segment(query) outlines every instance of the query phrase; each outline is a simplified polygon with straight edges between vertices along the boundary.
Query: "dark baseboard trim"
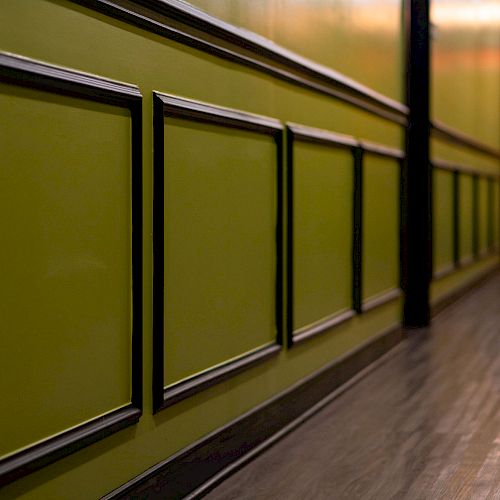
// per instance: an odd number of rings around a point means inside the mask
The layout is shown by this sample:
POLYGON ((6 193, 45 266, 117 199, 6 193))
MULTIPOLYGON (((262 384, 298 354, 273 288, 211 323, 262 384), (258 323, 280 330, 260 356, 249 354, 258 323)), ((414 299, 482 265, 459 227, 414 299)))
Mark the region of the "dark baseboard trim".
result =
POLYGON ((354 384, 390 356, 383 356, 402 340, 402 331, 398 323, 385 330, 311 375, 298 382, 288 389, 163 461, 159 463, 117 489, 104 496, 103 500, 131 498, 165 499, 198 498, 205 494, 260 453, 314 414, 329 402, 354 384))
POLYGON ((362 304, 362 312, 364 313, 372 310, 386 304, 399 298, 402 294, 402 290, 399 288, 393 288, 381 294, 375 296, 366 300, 362 304))
POLYGON ((298 329, 293 332, 293 345, 294 345, 323 333, 332 328, 346 322, 355 316, 356 312, 351 309, 333 314, 306 326, 298 329))
POLYGON ((500 265, 497 264, 479 274, 479 275, 469 280, 462 286, 447 293, 435 301, 431 306, 431 313, 433 317, 449 306, 455 303, 459 299, 475 288, 486 282, 494 276, 500 271, 500 265))

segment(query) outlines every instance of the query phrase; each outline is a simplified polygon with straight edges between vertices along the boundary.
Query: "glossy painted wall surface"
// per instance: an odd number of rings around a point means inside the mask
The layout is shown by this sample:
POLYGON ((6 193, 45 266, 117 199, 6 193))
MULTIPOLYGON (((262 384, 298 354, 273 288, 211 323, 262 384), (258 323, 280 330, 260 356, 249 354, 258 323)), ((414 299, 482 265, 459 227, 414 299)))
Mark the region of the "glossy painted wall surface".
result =
POLYGON ((329 148, 319 144, 295 144, 294 202, 294 328, 300 328, 333 314, 351 307, 352 246, 351 239, 353 221, 351 212, 352 202, 352 155, 347 149, 329 148))
MULTIPOLYGON (((69 490, 75 499, 99 498, 165 458, 252 408, 400 320, 400 302, 396 300, 327 332, 227 381, 203 391, 153 415, 152 410, 152 247, 153 173, 152 93, 158 91, 274 118, 343 133, 398 148, 402 145, 403 127, 341 102, 276 80, 267 75, 220 59, 142 30, 64 0, 18 1, 1 6, 0 50, 138 85, 143 97, 143 280, 144 412, 139 423, 1 489, 0 498, 66 499, 69 490)), ((177 333, 165 338, 165 385, 268 342, 275 332, 269 316, 273 305, 271 278, 275 271, 270 236, 274 236, 275 177, 273 144, 264 136, 201 125, 165 119, 166 255, 166 291, 177 296, 168 305, 176 308, 174 316, 167 310, 166 324, 177 333), (251 305, 242 314, 244 301, 251 305), (183 300, 191 293, 190 304, 183 300), (224 317, 216 313, 224 307, 224 317)), ((52 129, 34 130, 32 140, 41 143, 40 157, 49 169, 50 157, 61 158, 59 165, 74 164, 73 135, 92 140, 80 158, 94 154, 103 136, 116 133, 122 139, 104 143, 102 150, 107 153, 100 176, 115 172, 108 164, 117 165, 129 155, 126 122, 120 114, 86 112, 80 125, 68 123, 76 111, 71 106, 63 121, 52 124, 69 134, 68 149, 58 144, 53 154, 44 137, 53 134, 52 129)), ((127 345, 118 344, 116 337, 101 336, 91 344, 103 353, 112 350, 109 360, 87 378, 87 371, 78 369, 67 382, 86 401, 85 412, 100 413, 103 399, 106 411, 126 401, 131 378, 127 370, 127 345), (86 383, 101 378, 100 392, 87 397, 84 384, 78 391, 80 377, 86 383), (108 396, 112 386, 121 388, 116 400, 108 396)), ((37 420, 36 434, 23 437, 16 431, 6 447, 10 450, 83 421, 88 414, 77 410, 73 418, 58 418, 57 393, 43 406, 50 418, 37 420)), ((353 177, 342 158, 334 157, 335 168, 328 174, 332 191, 319 192, 321 196, 336 195, 337 218, 346 231, 350 225, 351 192, 339 186, 353 177)), ((98 192, 104 196, 102 208, 112 200, 125 211, 128 185, 116 183, 103 193, 103 182, 89 171, 90 195, 85 182, 74 186, 76 199, 99 204, 98 192)), ((343 267, 345 256, 339 261, 310 262, 304 273, 335 273, 342 290, 325 305, 334 309, 345 307, 348 273, 343 267)), ((67 235, 58 226, 54 237, 62 250, 78 237, 77 224, 91 224, 87 232, 95 239, 99 229, 82 216, 67 235)), ((44 372, 24 374, 24 379, 11 378, 6 389, 14 407, 15 394, 22 394, 30 379, 48 383, 44 372)), ((27 157, 13 162, 18 171, 8 187, 15 197, 18 184, 34 169, 27 157)), ((19 408, 23 416, 2 412, 1 428, 40 415, 40 410, 19 408)), ((27 346, 27 355, 34 359, 42 354, 50 365, 60 356, 35 344, 27 346)), ((339 228, 325 244, 347 251, 348 237, 339 228)), ((128 231, 122 211, 115 227, 116 246, 128 231)), ((322 200, 307 209, 327 220, 329 203, 322 200)), ((302 305, 303 322, 316 315, 315 303, 307 298, 302 305)), ((14 98, 2 91, 2 116, 16 117, 15 108, 5 115, 4 106, 13 106, 14 98)), ((102 305, 97 294, 81 313, 95 315, 102 305)), ((123 312, 127 297, 123 296, 114 306, 124 329, 127 325, 123 312)), ((17 156, 25 145, 20 133, 8 141, 17 156)), ((34 219, 23 244, 25 253, 39 226, 34 219)), ((58 345, 62 356, 71 346, 54 336, 49 342, 58 345)), ((310 179, 321 180, 322 169, 314 164, 310 179)), ((45 192, 51 204, 56 204, 57 190, 45 192)), ((9 341, 8 356, 19 332, 14 329, 9 341)), ((65 100, 51 94, 55 109, 65 100)), ((316 163, 317 147, 305 160, 316 163)), ((119 335, 119 324, 106 335, 119 335)), ((15 283, 15 268, 6 282, 15 283)), ((71 282, 72 292, 80 286, 78 280, 71 282)), ((1 248, 2 261, 11 259, 1 248)), ((33 199, 29 213, 38 211, 33 199)), ((100 248, 99 241, 92 239, 93 248, 100 248)), ((126 283, 126 273, 115 277, 126 283)), ((37 189, 45 189, 43 177, 37 189)), ((102 269, 98 279, 107 279, 102 269)), ((58 200, 63 205, 72 200, 58 200)))
POLYGON ((235 25, 251 30, 297 53, 336 70, 390 97, 402 101, 404 96, 401 80, 404 73, 404 61, 402 7, 400 0, 233 0, 229 1, 211 0, 194 0, 192 3, 207 12, 235 25))
POLYGON ((500 145, 500 122, 499 118, 500 96, 500 3, 496 0, 433 0, 431 4, 432 38, 432 116, 498 149, 500 145))
MULTIPOLYGON (((1 206, 7 243, 0 248, 3 282, 0 289, 9 334, 2 337, 1 362, 10 374, 0 382, 9 409, 1 413, 0 426, 13 432, 0 451, 7 453, 126 403, 129 397, 130 270, 129 266, 130 126, 127 115, 109 106, 87 105, 51 92, 50 96, 0 87, 2 126, 1 206), (63 306, 55 319, 51 308, 55 302, 63 306), (31 287, 20 289, 19 274, 31 287), (38 331, 31 328, 38 316, 38 331), (29 435, 20 431, 30 425, 29 435)), ((234 109, 350 135, 400 149, 403 143, 403 127, 350 105, 169 40, 65 0, 20 0, 3 4, 0 13, 0 50, 138 85, 143 98, 143 281, 144 413, 139 423, 3 488, 0 498, 62 499, 99 498, 155 464, 273 396, 400 320, 401 300, 395 300, 328 331, 222 383, 152 415, 153 194, 153 90, 234 109)), ((272 321, 276 206, 275 146, 268 137, 166 118, 163 130, 165 142, 165 285, 166 289, 165 384, 170 384, 270 342, 276 332, 272 321)), ((392 0, 353 2, 274 2, 270 0, 244 4, 216 2, 198 4, 230 21, 246 26, 395 98, 402 97, 400 5, 392 0), (288 16, 269 14, 287 8, 288 16)), ((349 306, 353 167, 344 154, 326 153, 320 145, 297 147, 297 238, 294 243, 300 259, 296 311, 298 326, 349 306), (323 232, 320 224, 331 222, 330 230, 323 232)), ((398 285, 398 249, 399 167, 396 161, 367 155, 365 166, 364 234, 365 299, 398 285)), ((495 168, 485 159, 485 170, 495 168)))

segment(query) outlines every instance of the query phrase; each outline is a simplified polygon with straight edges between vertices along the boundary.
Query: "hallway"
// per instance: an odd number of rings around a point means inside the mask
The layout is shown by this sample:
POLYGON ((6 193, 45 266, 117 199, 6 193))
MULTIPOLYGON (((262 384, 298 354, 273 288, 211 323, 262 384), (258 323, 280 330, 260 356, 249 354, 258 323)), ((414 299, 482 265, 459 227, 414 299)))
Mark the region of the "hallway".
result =
POLYGON ((386 355, 386 361, 353 387, 332 402, 298 429, 212 491, 206 498, 214 500, 245 499, 403 499, 500 499, 500 276, 497 272, 495 277, 435 317, 432 327, 427 331, 410 331, 407 339, 386 355))

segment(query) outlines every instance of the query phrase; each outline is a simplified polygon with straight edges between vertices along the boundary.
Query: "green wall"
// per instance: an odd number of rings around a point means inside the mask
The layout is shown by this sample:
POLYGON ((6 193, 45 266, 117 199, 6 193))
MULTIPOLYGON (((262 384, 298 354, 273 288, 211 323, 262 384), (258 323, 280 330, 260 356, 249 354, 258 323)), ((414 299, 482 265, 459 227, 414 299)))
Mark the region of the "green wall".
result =
MULTIPOLYGON (((131 388, 131 125, 130 116, 119 107, 3 84, 0 88, 3 225, 1 311, 3 331, 0 355, 2 400, 5 404, 0 426, 9 433, 0 450, 5 455, 129 403, 131 388)), ((152 415, 153 322, 153 91, 158 91, 277 119, 350 135, 396 148, 403 147, 404 127, 359 108, 162 37, 65 0, 19 0, 4 3, 0 16, 0 50, 137 85, 142 95, 143 153, 143 375, 144 413, 139 422, 1 489, 0 498, 61 499, 97 498, 259 404, 401 320, 401 300, 394 300, 290 349, 285 346, 276 357, 152 415)), ((164 385, 169 385, 240 356, 275 340, 275 294, 278 160, 275 142, 267 135, 167 116, 163 123, 165 186, 165 290, 164 385)), ((229 21, 248 27, 399 100, 403 94, 400 4, 382 0, 374 3, 325 2, 317 10, 298 3, 258 2, 216 13, 229 21), (286 10, 287 16, 257 14, 262 9, 286 10), (339 50, 323 51, 325 44, 339 50), (311 20, 321 21, 313 31, 311 20)), ((350 307, 353 163, 348 152, 318 145, 295 145, 295 279, 294 319, 299 327, 350 307)), ((396 160, 365 154, 363 197, 363 299, 398 286, 399 166, 396 160)), ((481 155, 481 166, 491 174, 497 166, 481 155)), ((216 12, 222 3, 198 2, 203 7, 216 12)), ((494 232, 498 244, 498 216, 495 212, 494 232)), ((443 226, 450 214, 440 214, 443 226)), ((494 190, 498 207, 498 182, 494 190)))
MULTIPOLYGON (((0 498, 67 499, 69 490, 72 498, 98 498, 186 446, 252 408, 400 320, 400 304, 397 300, 348 322, 251 369, 152 415, 152 241, 153 175, 152 92, 158 91, 297 123, 343 133, 400 148, 404 133, 400 126, 337 100, 303 89, 136 28, 70 2, 58 0, 22 0, 2 5, 0 47, 5 51, 137 85, 143 97, 143 359, 144 412, 140 422, 1 489, 0 498)), ((6 167, 17 174, 9 180, 10 198, 3 198, 14 217, 7 236, 14 244, 16 220, 41 212, 35 197, 27 193, 25 204, 16 199, 30 175, 38 190, 43 190, 54 222, 48 256, 62 263, 78 250, 83 260, 69 263, 64 277, 44 300, 45 306, 56 292, 74 308, 68 312, 86 333, 73 332, 62 320, 54 331, 51 317, 39 314, 46 335, 35 344, 26 339, 24 358, 40 361, 40 370, 21 370, 14 355, 22 327, 16 324, 17 311, 12 310, 7 349, 0 354, 12 373, 3 392, 16 413, 2 412, 2 428, 13 427, 12 438, 2 444, 9 453, 35 439, 56 433, 127 402, 130 396, 129 350, 130 346, 130 267, 126 265, 130 224, 128 213, 130 168, 129 119, 113 108, 77 102, 52 93, 45 118, 31 113, 29 146, 39 144, 38 160, 47 172, 38 170, 25 144, 25 133, 11 131, 8 143, 15 156, 6 167), (21 394, 32 394, 31 383, 40 393, 34 405, 18 403, 21 394), (63 179, 57 191, 45 178, 52 168, 63 179), (15 431, 21 423, 33 420, 33 435, 15 431), (78 363, 70 363, 70 354, 82 352, 78 363), (59 380, 55 384, 47 367, 54 369, 59 380), (72 409, 67 416, 60 409, 63 403, 72 409), (101 252, 101 268, 92 259, 101 252), (64 198, 56 199, 64 187, 64 198)), ((274 309, 276 174, 275 144, 264 135, 166 117, 164 122, 165 156, 165 386, 270 342, 275 336, 274 309)), ((319 263, 310 258, 304 273, 335 276, 318 284, 319 302, 312 300, 306 286, 297 311, 305 323, 345 307, 350 293, 346 263, 349 240, 352 171, 341 154, 303 147, 303 158, 298 158, 299 171, 304 167, 305 195, 321 196, 310 206, 303 230, 314 239, 321 235, 316 216, 327 222, 330 208, 337 223, 324 248, 339 250, 319 263), (326 177, 324 187, 315 183, 326 177)), ((20 250, 31 255, 36 231, 41 231, 39 219, 31 219, 20 250)), ((29 297, 43 296, 50 282, 38 282, 37 276, 27 276, 20 295, 37 285, 44 289, 29 291, 29 297)), ((2 116, 17 121, 14 97, 2 89, 2 116)), ((8 266, 4 295, 15 289, 18 266, 8 266)), ((48 105, 37 95, 29 100, 27 113, 48 105)), ((13 246, 1 248, 2 261, 12 261, 13 246)), ((35 272, 42 268, 27 256, 25 260, 35 272)), ((25 303, 27 322, 36 309, 25 303)))
POLYGON ((253 31, 270 39, 282 46, 310 59, 342 73, 379 92, 402 102, 405 94, 401 82, 404 72, 404 55, 401 2, 397 0, 376 0, 372 1, 354 0, 277 0, 232 0, 227 2, 218 0, 194 0, 192 3, 209 13, 237 26, 253 31))

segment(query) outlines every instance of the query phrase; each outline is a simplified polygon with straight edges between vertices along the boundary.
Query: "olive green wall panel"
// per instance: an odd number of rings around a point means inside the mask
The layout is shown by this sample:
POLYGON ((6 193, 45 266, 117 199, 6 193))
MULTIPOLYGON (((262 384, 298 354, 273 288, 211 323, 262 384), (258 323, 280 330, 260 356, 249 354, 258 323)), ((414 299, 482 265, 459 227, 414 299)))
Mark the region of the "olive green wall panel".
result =
POLYGON ((434 169, 433 172, 433 272, 438 274, 453 264, 454 256, 454 242, 453 238, 454 234, 454 223, 453 204, 454 200, 453 185, 453 173, 446 171, 434 169))
POLYGON ((478 250, 479 254, 484 254, 488 249, 488 225, 489 221, 488 206, 488 178, 479 178, 477 182, 478 182, 477 192, 478 196, 478 250))
POLYGON ((4 265, 0 290, 2 327, 0 354, 2 370, 0 389, 5 407, 15 409, 12 413, 2 412, 0 455, 5 455, 129 404, 132 390, 132 257, 131 118, 128 109, 60 95, 59 91, 47 92, 0 84, 2 166, 0 170, 2 193, 0 200, 3 240, 0 255, 4 265))
POLYGON ((166 117, 164 130, 165 150, 165 337, 164 351, 165 361, 164 381, 166 386, 274 341, 277 335, 276 322, 276 267, 277 161, 276 145, 271 137, 249 131, 233 130, 226 127, 166 117))
POLYGON ((474 151, 469 148, 455 144, 450 143, 437 138, 431 138, 431 159, 436 160, 440 159, 451 162, 459 166, 463 166, 467 168, 472 169, 478 172, 493 175, 498 174, 499 168, 499 159, 493 156, 485 154, 479 151, 474 151))
POLYGON ((460 0, 434 0, 431 4, 431 20, 433 27, 431 50, 432 69, 431 74, 432 116, 465 133, 497 149, 500 149, 500 122, 498 114, 500 107, 500 59, 498 55, 500 49, 498 13, 498 4, 497 0, 479 0, 472 2, 460 0))
POLYGON ((294 303, 294 328, 298 329, 338 312, 352 308, 352 229, 353 157, 349 150, 319 145, 296 142, 294 154, 294 303))
POLYGON ((399 186, 400 167, 397 160, 378 156, 371 154, 364 154, 363 166, 363 258, 362 262, 363 278, 362 296, 364 301, 399 286, 399 205, 400 201, 399 186))
MULTIPOLYGON (((143 95, 143 187, 144 311, 144 414, 136 427, 127 429, 7 486, 0 491, 0 498, 66 499, 69 490, 75 499, 98 498, 143 471, 252 408, 400 320, 400 302, 395 302, 339 326, 334 335, 325 335, 283 352, 273 359, 152 415, 153 327, 152 321, 153 231, 153 115, 152 94, 156 90, 276 118, 283 122, 292 121, 341 132, 396 147, 402 146, 403 127, 333 98, 275 79, 270 76, 186 46, 65 0, 21 0, 2 4, 0 49, 136 84, 143 95)), ((225 140, 225 133, 217 132, 219 126, 202 127, 200 134, 214 134, 214 145, 225 140)), ((270 142, 267 137, 259 137, 250 141, 264 156, 270 142)), ((245 146, 252 134, 239 132, 234 135, 245 146)), ((199 134, 191 122, 180 127, 176 128, 199 134)), ((165 133, 165 159, 167 159, 168 137, 165 133)), ((14 141, 18 145, 24 141, 23 134, 14 141)), ((125 117, 112 115, 119 123, 125 117)), ((261 223, 255 216, 251 223, 261 223)))
POLYGON ((463 264, 467 262, 473 257, 473 180, 472 176, 465 174, 460 174, 459 179, 459 237, 460 259, 463 264))
POLYGON ((375 2, 359 2, 336 0, 322 0, 313 2, 290 0, 260 0, 256 1, 234 0, 227 2, 216 0, 195 0, 190 2, 205 11, 237 26, 241 26, 266 37, 283 46, 311 59, 343 73, 384 94, 400 101, 404 99, 403 88, 401 84, 404 72, 402 7, 401 3, 393 0, 379 0, 375 2))

